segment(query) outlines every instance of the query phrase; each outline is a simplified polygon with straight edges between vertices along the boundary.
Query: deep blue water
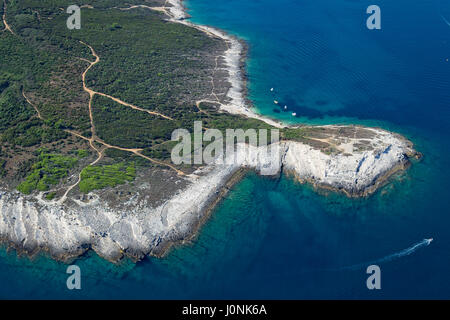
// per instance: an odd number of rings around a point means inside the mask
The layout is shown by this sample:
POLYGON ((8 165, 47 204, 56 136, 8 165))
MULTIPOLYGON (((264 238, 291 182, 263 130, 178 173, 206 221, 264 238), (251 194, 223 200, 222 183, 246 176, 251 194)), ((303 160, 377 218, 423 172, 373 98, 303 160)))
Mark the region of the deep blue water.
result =
POLYGON ((450 298, 450 198, 448 194, 450 183, 450 61, 450 2, 434 0, 394 1, 377 0, 382 16, 382 29, 369 31, 365 26, 366 9, 373 1, 293 0, 188 0, 187 4, 193 21, 218 27, 245 39, 250 45, 248 69, 249 95, 260 113, 291 122, 326 123, 357 123, 384 127, 408 136, 425 157, 369 199, 349 199, 337 194, 318 194, 308 186, 297 184, 287 177, 276 180, 250 175, 237 185, 218 208, 192 244, 174 249, 166 259, 149 258, 140 263, 114 266, 91 254, 75 262, 82 268, 82 291, 72 292, 66 289, 66 266, 43 257, 33 261, 0 251, 0 297, 9 298, 335 298, 450 298), (381 263, 382 290, 368 291, 365 269, 347 269, 343 267, 376 260, 400 251, 424 239, 434 237, 433 243, 407 256, 381 263), (289 112, 280 111, 273 103, 275 99, 288 106, 289 112), (292 117, 294 111, 301 117, 292 117))

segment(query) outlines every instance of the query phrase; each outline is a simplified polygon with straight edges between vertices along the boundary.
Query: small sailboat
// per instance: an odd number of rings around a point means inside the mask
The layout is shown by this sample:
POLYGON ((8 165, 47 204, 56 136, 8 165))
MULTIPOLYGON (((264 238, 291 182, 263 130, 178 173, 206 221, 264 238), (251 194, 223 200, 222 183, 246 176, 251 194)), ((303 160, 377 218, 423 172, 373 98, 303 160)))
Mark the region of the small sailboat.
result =
POLYGON ((285 104, 284 109, 287 110, 287 105, 286 106, 285 104))
POLYGON ((274 90, 274 88, 271 88, 270 91, 273 92, 274 90))
POLYGON ((274 100, 275 105, 276 104, 278 104, 280 103, 276 100, 274 100))

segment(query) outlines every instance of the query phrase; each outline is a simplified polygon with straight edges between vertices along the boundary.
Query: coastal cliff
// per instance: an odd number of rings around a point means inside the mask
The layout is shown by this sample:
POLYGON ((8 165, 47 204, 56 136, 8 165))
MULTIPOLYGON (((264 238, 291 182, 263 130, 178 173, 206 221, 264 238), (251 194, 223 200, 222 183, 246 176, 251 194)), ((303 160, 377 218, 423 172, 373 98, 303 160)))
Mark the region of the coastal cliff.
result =
MULTIPOLYGON (((124 209, 118 210, 110 207, 94 194, 89 202, 69 201, 64 204, 39 200, 33 197, 25 197, 16 192, 1 191, 0 196, 0 237, 9 241, 14 247, 19 248, 30 254, 45 250, 54 258, 66 261, 81 254, 88 249, 93 249, 101 256, 110 261, 116 262, 124 256, 138 260, 149 254, 159 256, 164 255, 169 247, 173 244, 190 238, 217 201, 222 189, 242 167, 260 172, 263 167, 279 161, 284 172, 294 174, 297 180, 312 182, 315 186, 341 191, 350 196, 363 196, 372 193, 394 172, 405 168, 409 163, 410 157, 418 156, 410 142, 399 136, 380 129, 370 129, 374 135, 371 141, 374 148, 369 151, 354 151, 350 153, 332 154, 328 155, 309 145, 291 141, 283 141, 273 147, 278 151, 272 153, 277 159, 267 155, 261 148, 238 145, 237 152, 241 161, 230 165, 210 165, 200 169, 190 176, 190 182, 176 194, 158 207, 151 207, 145 200, 127 205, 124 209)), ((349 152, 364 139, 353 139, 344 146, 349 152)))

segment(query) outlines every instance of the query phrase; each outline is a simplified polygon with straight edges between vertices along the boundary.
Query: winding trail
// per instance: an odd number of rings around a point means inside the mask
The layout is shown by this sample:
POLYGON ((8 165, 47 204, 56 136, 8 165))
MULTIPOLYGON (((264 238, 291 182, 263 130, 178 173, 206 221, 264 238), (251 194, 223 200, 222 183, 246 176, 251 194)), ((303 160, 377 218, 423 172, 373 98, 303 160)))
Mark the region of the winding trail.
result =
POLYGON ((163 13, 168 14, 166 6, 166 4, 163 5, 165 6, 159 7, 152 7, 145 5, 133 5, 129 7, 125 8, 114 7, 116 8, 123 11, 129 10, 137 8, 143 8, 156 11, 163 12, 163 13))
MULTIPOLYGON (((88 106, 91 129, 91 137, 89 138, 82 135, 72 130, 66 129, 64 131, 79 138, 89 142, 90 147, 98 154, 97 158, 87 166, 92 166, 98 163, 104 156, 104 152, 108 149, 115 149, 132 153, 153 163, 158 165, 167 167, 173 170, 180 176, 185 176, 186 174, 172 165, 149 157, 143 154, 144 149, 136 148, 125 148, 109 144, 99 138, 96 134, 95 126, 92 109, 93 98, 96 94, 102 96, 106 97, 120 104, 142 112, 161 117, 169 120, 173 120, 173 118, 154 111, 147 110, 125 102, 119 99, 103 93, 92 90, 86 86, 86 75, 89 70, 101 60, 92 47, 81 41, 79 42, 88 47, 95 58, 95 62, 82 58, 79 59, 90 64, 82 74, 82 78, 83 90, 89 94, 89 102, 88 106), (104 146, 101 150, 96 147, 94 143, 98 143, 104 146)), ((68 187, 64 194, 56 203, 62 204, 67 198, 67 196, 71 190, 81 182, 81 173, 80 171, 77 181, 68 187)), ((39 119, 44 120, 38 108, 26 95, 24 89, 22 89, 22 94, 27 103, 33 107, 39 119)))
MULTIPOLYGON (((60 204, 64 203, 67 198, 67 196, 72 189, 78 185, 81 181, 81 172, 82 172, 81 170, 78 176, 78 179, 73 185, 69 186, 64 194, 57 202, 59 204, 60 204)), ((99 154, 96 160, 95 160, 87 166, 92 166, 94 165, 102 159, 103 155, 103 153, 106 149, 106 148, 101 151, 97 150, 99 149, 94 148, 98 153, 99 154)))
POLYGON ((22 90, 22 95, 28 104, 29 104, 33 107, 37 114, 37 117, 42 120, 43 120, 43 118, 40 113, 40 112, 36 106, 36 105, 33 104, 25 94, 23 87, 22 90))
POLYGON ((101 158, 101 153, 92 143, 97 142, 103 145, 107 148, 110 148, 130 152, 156 164, 168 167, 173 170, 179 175, 186 175, 182 171, 169 164, 151 158, 142 154, 143 149, 124 148, 108 144, 99 138, 96 134, 95 125, 93 117, 92 106, 93 99, 96 94, 102 96, 106 97, 120 104, 142 112, 145 112, 152 115, 159 116, 168 120, 173 120, 173 118, 154 111, 147 110, 125 102, 119 99, 103 93, 95 91, 87 87, 86 82, 86 74, 91 68, 101 60, 92 47, 81 41, 79 42, 88 47, 95 58, 94 62, 82 58, 80 59, 87 62, 90 64, 87 69, 83 72, 82 76, 83 88, 90 96, 89 103, 89 114, 91 125, 91 138, 87 138, 70 130, 66 131, 83 139, 88 140, 92 148, 96 150, 101 158))
POLYGON ((89 45, 82 41, 79 42, 88 47, 91 51, 91 54, 95 57, 95 61, 93 62, 83 58, 80 59, 90 64, 86 70, 82 73, 83 89, 90 95, 89 110, 90 116, 91 118, 91 122, 93 122, 92 111, 92 102, 93 98, 96 94, 102 96, 106 97, 120 104, 131 108, 140 111, 145 112, 151 115, 159 116, 168 120, 175 120, 170 117, 157 112, 156 112, 141 108, 132 104, 130 104, 119 99, 103 93, 95 91, 87 87, 85 78, 88 71, 102 59, 98 56, 93 48, 89 45))
POLYGON ((11 28, 8 24, 6 18, 7 7, 6 0, 4 0, 3 3, 3 18, 2 16, 3 23, 5 27, 3 31, 8 31, 12 34, 15 35, 15 34, 11 28))
MULTIPOLYGON (((89 101, 88 106, 91 131, 91 138, 86 137, 75 131, 67 129, 63 130, 72 135, 89 142, 90 147, 98 154, 97 158, 87 166, 96 165, 104 157, 104 152, 108 149, 114 149, 132 153, 149 161, 158 165, 167 167, 175 171, 178 175, 185 176, 186 174, 172 165, 149 157, 143 154, 144 149, 136 148, 127 148, 111 145, 101 139, 96 135, 96 131, 92 107, 95 95, 103 96, 116 102, 117 103, 141 112, 173 121, 174 119, 169 116, 154 111, 148 110, 126 102, 120 99, 107 94, 93 90, 86 85, 86 74, 93 66, 99 63, 101 59, 92 46, 82 41, 78 41, 82 44, 90 49, 91 53, 95 60, 93 61, 83 58, 78 58, 90 64, 82 74, 82 80, 83 90, 89 94, 89 101), (96 147, 95 143, 102 145, 102 148, 96 147)), ((213 97, 213 100, 205 99, 200 100, 195 103, 200 113, 209 114, 206 111, 201 109, 201 103, 209 103, 223 105, 215 92, 214 76, 219 67, 218 60, 221 56, 216 56, 215 65, 211 79, 212 88, 210 96, 213 97)), ((171 15, 168 9, 166 0, 165 4, 161 7, 151 7, 143 5, 135 5, 128 8, 117 8, 121 10, 129 10, 135 8, 144 8, 157 11, 162 12, 171 17, 171 15)), ((67 198, 67 196, 71 190, 81 182, 81 171, 78 179, 73 185, 69 186, 64 194, 57 202, 62 204, 67 198)), ((22 94, 27 103, 33 107, 39 119, 44 120, 37 106, 30 101, 22 88, 22 94)), ((2 31, 8 31, 15 34, 6 21, 6 0, 2 1, 4 5, 3 22, 6 28, 2 31)), ((209 35, 214 37, 215 35, 205 30, 201 30, 209 35)), ((166 141, 160 144, 166 143, 171 141, 166 141)), ((229 47, 228 42, 225 43, 229 47)))
MULTIPOLYGON (((92 108, 92 99, 95 94, 104 95, 86 87, 85 82, 85 76, 87 71, 94 65, 100 61, 100 58, 98 57, 90 46, 89 46, 93 52, 96 58, 96 62, 90 62, 90 65, 85 71, 82 75, 83 83, 83 89, 88 92, 90 96, 89 107, 89 113, 91 124, 91 138, 88 138, 72 130, 67 129, 63 130, 68 133, 84 140, 88 141, 90 145, 98 154, 98 158, 91 165, 97 163, 102 157, 105 150, 110 148, 133 153, 147 160, 159 165, 168 167, 176 172, 180 175, 185 175, 185 173, 171 165, 167 163, 160 161, 154 159, 149 157, 142 154, 143 149, 137 148, 125 148, 117 146, 112 145, 107 143, 98 137, 95 132, 95 124, 93 119, 92 108), (95 147, 94 142, 104 145, 105 149, 101 150, 95 147)), ((36 105, 32 103, 23 90, 22 89, 22 94, 27 103, 28 103, 33 107, 37 114, 38 118, 44 120, 41 114, 36 105)), ((152 112, 147 110, 136 107, 139 111, 152 112)), ((160 144, 168 143, 170 141, 167 141, 160 144)), ((115 100, 121 101, 121 100, 113 98, 115 100)), ((104 96, 110 97, 106 95, 104 96)))
MULTIPOLYGON (((64 131, 79 138, 89 142, 91 148, 97 152, 98 156, 95 160, 87 166, 92 166, 99 162, 104 156, 104 152, 108 149, 115 149, 132 153, 149 161, 158 165, 164 166, 168 167, 176 172, 181 176, 185 176, 186 174, 180 170, 171 165, 151 158, 142 154, 143 149, 135 148, 125 148, 117 146, 112 145, 105 142, 96 136, 92 136, 91 138, 86 137, 72 130, 66 129, 64 131), (103 150, 98 149, 94 144, 94 141, 104 146, 103 150)), ((80 172, 77 180, 73 185, 69 186, 64 194, 56 203, 62 204, 67 198, 68 193, 76 186, 80 183, 81 179, 81 172, 80 172)), ((32 106, 36 112, 39 119, 44 120, 44 119, 35 104, 33 104, 25 94, 24 90, 22 90, 22 94, 28 104, 32 106)), ((162 144, 168 141, 161 143, 162 144)))
MULTIPOLYGON (((104 151, 108 148, 106 148, 100 151, 93 145, 93 141, 92 140, 85 137, 82 138, 88 141, 89 141, 90 145, 98 154, 98 156, 96 160, 95 160, 91 163, 88 165, 90 166, 94 165, 102 159, 104 151)), ((76 183, 68 187, 68 188, 60 200, 56 201, 60 204, 62 204, 66 199, 69 192, 77 185, 78 185, 81 180, 81 171, 78 178, 78 179, 76 183)), ((44 120, 39 110, 36 105, 29 100, 24 91, 24 89, 22 89, 22 94, 27 103, 31 105, 37 113, 37 117, 42 120, 44 120)), ((76 133, 69 130, 63 130, 66 132, 79 137, 83 137, 80 135, 76 134, 76 133)))
POLYGON ((64 130, 67 132, 80 138, 90 142, 96 142, 101 144, 106 147, 105 150, 110 148, 133 153, 134 154, 152 162, 159 165, 168 167, 173 170, 175 171, 180 175, 185 175, 185 173, 171 165, 167 163, 160 161, 154 159, 149 157, 142 154, 143 149, 137 148, 125 148, 109 144, 97 137, 94 139, 85 137, 78 133, 74 131, 68 130, 64 130))

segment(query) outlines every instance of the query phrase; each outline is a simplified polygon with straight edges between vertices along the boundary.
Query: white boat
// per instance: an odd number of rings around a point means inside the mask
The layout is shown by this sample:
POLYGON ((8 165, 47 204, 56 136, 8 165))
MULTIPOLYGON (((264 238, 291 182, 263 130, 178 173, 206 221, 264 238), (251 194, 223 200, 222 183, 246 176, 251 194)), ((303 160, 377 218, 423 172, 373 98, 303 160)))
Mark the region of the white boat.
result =
POLYGON ((273 92, 274 90, 274 88, 271 88, 270 91, 273 92))
POLYGON ((292 114, 292 116, 296 116, 297 115, 294 111, 292 114))
POLYGON ((274 100, 274 103, 276 104, 280 103, 276 100, 274 100))

